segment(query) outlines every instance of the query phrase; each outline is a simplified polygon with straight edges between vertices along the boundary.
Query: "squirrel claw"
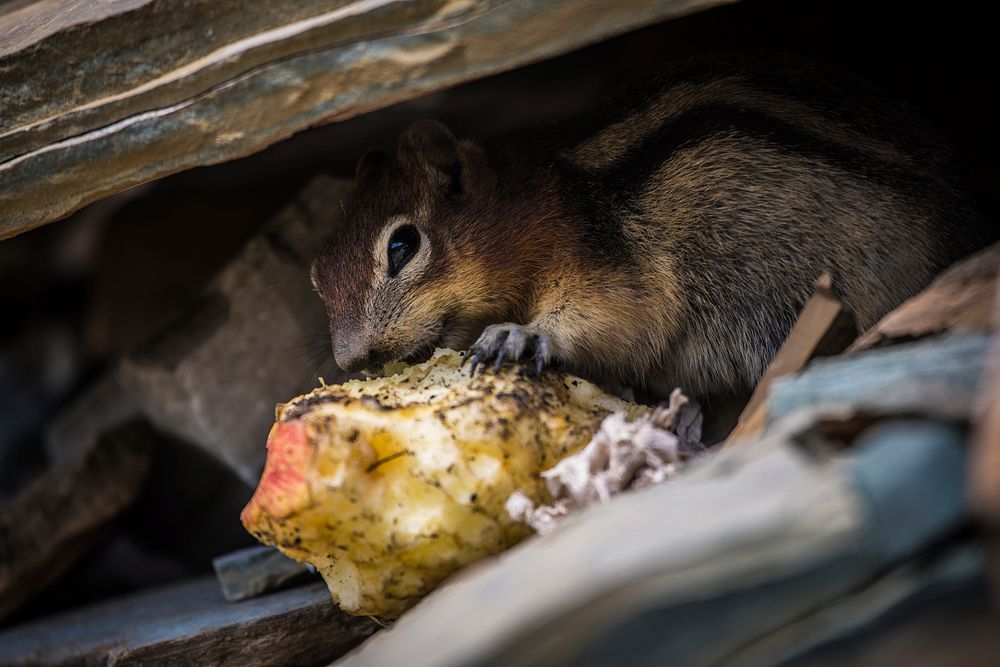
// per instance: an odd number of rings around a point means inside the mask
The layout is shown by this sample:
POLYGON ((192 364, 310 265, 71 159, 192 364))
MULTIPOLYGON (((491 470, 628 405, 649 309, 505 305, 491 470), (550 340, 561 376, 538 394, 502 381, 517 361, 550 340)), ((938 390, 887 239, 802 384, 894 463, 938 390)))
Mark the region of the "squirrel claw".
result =
MULTIPOLYGON (((470 377, 474 377, 476 372, 477 367, 479 364, 479 353, 473 354, 470 349, 469 354, 466 355, 466 359, 471 357, 472 359, 470 366, 470 377)), ((464 366, 464 360, 462 365, 464 366)))
POLYGON ((552 345, 549 337, 520 325, 509 323, 487 326, 477 341, 470 348, 466 356, 472 358, 472 376, 482 362, 484 371, 487 363, 493 361, 494 370, 499 371, 505 361, 518 362, 527 357, 526 352, 530 351, 534 357, 536 373, 540 375, 545 366, 551 362, 552 352, 552 345))
POLYGON ((540 336, 536 341, 534 347, 534 352, 536 368, 536 374, 540 377, 545 367, 551 363, 551 340, 546 336, 540 336))

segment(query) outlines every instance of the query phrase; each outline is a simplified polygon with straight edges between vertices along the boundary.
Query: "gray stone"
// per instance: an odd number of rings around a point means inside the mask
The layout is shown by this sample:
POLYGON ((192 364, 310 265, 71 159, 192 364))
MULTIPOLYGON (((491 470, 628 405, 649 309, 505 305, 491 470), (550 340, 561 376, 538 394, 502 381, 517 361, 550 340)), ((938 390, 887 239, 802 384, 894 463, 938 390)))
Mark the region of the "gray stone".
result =
POLYGON ((232 602, 248 599, 283 586, 315 571, 309 566, 292 560, 274 548, 261 546, 242 549, 213 559, 213 566, 225 599, 232 602))
MULTIPOLYGON (((309 283, 309 266, 321 241, 332 232, 341 212, 340 201, 348 195, 351 184, 322 176, 313 181, 295 201, 258 233, 183 314, 151 341, 122 361, 118 376, 127 396, 161 429, 204 448, 235 471, 249 486, 256 484, 265 456, 265 442, 274 417, 274 406, 319 384, 311 344, 318 345, 321 354, 329 348, 326 312, 309 283)), ((325 377, 335 382, 341 376, 325 377)))
POLYGON ((138 415, 139 409, 132 397, 122 389, 116 372, 110 372, 99 378, 68 406, 55 417, 45 431, 45 448, 50 461, 57 463, 72 457, 100 434, 138 415))
POLYGON ((265 445, 276 404, 316 387, 319 375, 332 382, 344 379, 329 353, 328 320, 323 306, 310 285, 309 268, 321 242, 333 231, 342 213, 341 201, 349 195, 352 183, 320 175, 287 207, 257 233, 241 251, 181 313, 155 337, 130 354, 55 418, 46 433, 46 450, 53 462, 69 459, 101 432, 139 415, 147 417, 158 429, 205 449, 252 487, 256 484, 266 454, 265 445))

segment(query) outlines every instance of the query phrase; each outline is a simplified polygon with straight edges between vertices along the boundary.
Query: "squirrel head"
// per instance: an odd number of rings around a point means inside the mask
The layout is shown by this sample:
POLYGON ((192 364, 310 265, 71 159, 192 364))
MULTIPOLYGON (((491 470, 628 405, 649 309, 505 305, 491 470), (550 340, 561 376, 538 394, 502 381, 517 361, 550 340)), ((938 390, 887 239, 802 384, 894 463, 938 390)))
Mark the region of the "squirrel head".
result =
POLYGON ((487 238, 499 208, 495 205, 496 179, 484 150, 472 142, 460 141, 441 123, 427 120, 412 123, 400 139, 395 160, 375 149, 366 153, 357 165, 354 191, 337 230, 323 245, 310 271, 313 284, 325 304, 329 317, 334 355, 339 366, 348 371, 375 368, 388 361, 418 357, 440 346, 462 349, 472 342, 486 321, 497 318, 498 303, 491 293, 491 262, 480 261, 485 250, 495 242, 487 238))

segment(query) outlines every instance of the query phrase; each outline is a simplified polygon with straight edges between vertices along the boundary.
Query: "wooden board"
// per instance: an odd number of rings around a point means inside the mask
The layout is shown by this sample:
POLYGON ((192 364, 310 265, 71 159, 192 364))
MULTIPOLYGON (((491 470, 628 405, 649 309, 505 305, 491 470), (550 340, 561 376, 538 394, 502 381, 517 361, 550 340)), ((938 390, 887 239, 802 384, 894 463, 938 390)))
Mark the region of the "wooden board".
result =
POLYGON ((641 26, 719 4, 728 0, 635 0, 629 3, 600 0, 312 0, 245 3, 238 0, 115 0, 99 3, 41 0, 0 10, 0 64, 4 84, 0 89, 0 240, 67 215, 83 205, 136 184, 193 167, 246 156, 309 126, 346 118, 453 85, 558 55, 641 26))
POLYGON ((803 372, 774 382, 767 404, 769 421, 781 419, 803 409, 834 406, 849 412, 873 416, 912 415, 964 422, 970 419, 979 394, 981 377, 990 341, 987 334, 967 333, 940 336, 858 354, 818 360, 803 372))

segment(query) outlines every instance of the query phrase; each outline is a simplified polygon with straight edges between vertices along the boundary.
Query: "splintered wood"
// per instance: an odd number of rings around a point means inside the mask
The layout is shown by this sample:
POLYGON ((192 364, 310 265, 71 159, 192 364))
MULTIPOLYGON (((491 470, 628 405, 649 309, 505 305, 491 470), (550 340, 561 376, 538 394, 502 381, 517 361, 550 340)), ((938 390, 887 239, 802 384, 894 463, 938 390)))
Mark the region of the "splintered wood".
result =
POLYGON ((923 291, 905 302, 860 337, 848 351, 853 352, 945 332, 955 333, 984 332, 993 330, 993 307, 1000 254, 1000 244, 996 244, 958 263, 943 273, 923 291))
POLYGON ((836 354, 844 350, 856 336, 856 326, 853 316, 836 295, 830 275, 824 274, 817 280, 814 294, 807 302, 783 345, 769 365, 740 416, 738 423, 728 437, 726 444, 753 438, 763 431, 767 414, 766 397, 774 380, 801 370, 812 358, 836 354))

